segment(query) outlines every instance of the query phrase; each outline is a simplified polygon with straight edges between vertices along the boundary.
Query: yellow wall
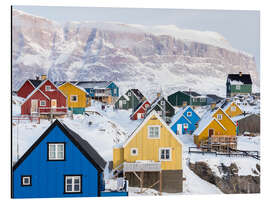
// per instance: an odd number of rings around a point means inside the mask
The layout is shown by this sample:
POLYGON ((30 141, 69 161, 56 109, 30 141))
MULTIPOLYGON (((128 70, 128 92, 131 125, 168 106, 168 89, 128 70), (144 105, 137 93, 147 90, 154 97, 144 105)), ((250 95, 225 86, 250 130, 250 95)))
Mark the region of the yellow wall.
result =
MULTIPOLYGON (((122 161, 129 162, 134 162, 137 160, 152 160, 159 163, 159 148, 163 147, 166 148, 171 148, 171 161, 162 161, 161 166, 162 170, 182 170, 182 146, 165 126, 161 122, 158 118, 153 115, 147 122, 139 131, 127 145, 124 149, 124 160, 122 161), (160 139, 148 139, 148 125, 157 125, 161 126, 160 129, 160 139), (132 156, 131 154, 131 148, 138 148, 138 156, 132 156)), ((120 160, 120 158, 115 158, 114 156, 114 160, 120 160)), ((121 154, 116 152, 114 155, 121 154)))
POLYGON ((85 108, 86 106, 86 93, 80 89, 70 83, 66 83, 58 88, 67 96, 68 102, 68 107, 73 108, 85 108), (70 97, 72 95, 77 95, 78 97, 78 98, 77 102, 71 102, 70 97))
POLYGON ((239 105, 236 105, 233 101, 231 104, 225 112, 231 117, 233 117, 243 114, 242 110, 237 106, 239 105), (234 106, 235 106, 236 110, 237 111, 231 111, 231 107, 234 106))
POLYGON ((115 168, 119 166, 119 165, 123 163, 124 155, 124 149, 122 148, 114 148, 113 151, 113 168, 115 168))
POLYGON ((226 130, 225 130, 220 126, 216 120, 213 120, 196 138, 194 135, 194 143, 196 144, 200 144, 201 140, 205 140, 208 139, 208 135, 209 129, 214 129, 214 135, 223 135, 236 136, 236 126, 230 118, 220 109, 218 109, 213 116, 214 117, 223 125, 226 130), (222 120, 218 120, 217 117, 218 114, 222 114, 222 120))

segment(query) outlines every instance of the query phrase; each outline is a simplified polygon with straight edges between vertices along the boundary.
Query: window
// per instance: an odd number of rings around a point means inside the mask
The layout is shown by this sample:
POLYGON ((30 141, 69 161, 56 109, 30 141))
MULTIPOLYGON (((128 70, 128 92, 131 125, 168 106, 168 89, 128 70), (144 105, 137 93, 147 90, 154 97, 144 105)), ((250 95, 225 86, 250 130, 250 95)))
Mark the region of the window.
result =
POLYGON ((95 91, 92 89, 90 89, 90 93, 93 93, 95 91))
POLYGON ((46 101, 45 100, 41 100, 40 102, 40 106, 46 106, 46 101))
POLYGON ((114 94, 117 94, 117 89, 114 89, 114 94))
POLYGON ((122 103, 125 104, 126 104, 126 100, 122 100, 122 103))
POLYGON ((32 184, 32 176, 30 175, 26 175, 28 176, 21 176, 21 185, 24 186, 31 186, 32 184))
POLYGON ((204 98, 200 98, 200 102, 204 102, 206 100, 204 98))
POLYGON ((157 111, 157 113, 160 115, 158 116, 162 116, 162 111, 157 111))
POLYGON ((160 137, 160 126, 148 126, 148 138, 155 139, 161 138, 160 137))
POLYGON ((47 86, 46 84, 45 89, 45 91, 51 91, 51 86, 47 86))
POLYGON ((65 160, 65 143, 48 143, 48 159, 49 161, 60 160, 65 160))
POLYGON ((145 107, 147 110, 149 108, 149 104, 146 104, 145 107))
POLYGON ((131 92, 128 92, 128 96, 131 96, 131 92))
POLYGON ((73 102, 77 102, 78 100, 78 96, 76 95, 71 95, 70 97, 70 101, 73 102))
POLYGON ((171 148, 160 148, 159 153, 159 160, 162 161, 170 161, 171 159, 171 148))
POLYGON ((161 101, 161 105, 165 105, 165 101, 161 101))
POLYGON ((132 156, 137 156, 138 154, 138 149, 136 148, 131 148, 131 152, 130 150, 132 156))
POLYGON ((222 114, 218 114, 217 117, 218 120, 222 120, 222 114))
POLYGON ((240 85, 236 85, 236 90, 240 90, 241 86, 240 85))
POLYGON ((236 111, 236 107, 234 106, 232 106, 231 109, 231 111, 236 111))
POLYGON ((183 124, 184 129, 187 129, 188 128, 188 124, 186 123, 183 124))
POLYGON ((65 178, 65 193, 81 193, 82 190, 81 189, 82 184, 80 183, 82 182, 81 179, 81 175, 66 175, 65 178))
POLYGON ((187 112, 187 116, 190 117, 192 116, 192 112, 187 112))
POLYGON ((197 100, 197 98, 193 98, 193 102, 196 102, 197 100))

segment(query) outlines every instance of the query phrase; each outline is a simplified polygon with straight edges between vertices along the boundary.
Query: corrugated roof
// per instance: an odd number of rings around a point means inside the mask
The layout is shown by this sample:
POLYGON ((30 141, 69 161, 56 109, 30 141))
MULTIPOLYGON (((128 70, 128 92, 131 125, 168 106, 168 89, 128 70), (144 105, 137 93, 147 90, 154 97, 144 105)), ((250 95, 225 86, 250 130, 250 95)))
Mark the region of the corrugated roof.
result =
POLYGON ((131 89, 131 90, 140 100, 145 96, 139 91, 141 90, 135 89, 131 89))
POLYGON ((238 74, 229 74, 227 78, 229 81, 229 82, 234 81, 242 82, 244 84, 252 84, 252 82, 250 74, 240 74, 242 75, 238 74))
POLYGON ((201 96, 199 93, 192 91, 183 91, 185 94, 190 95, 194 97, 201 96))
POLYGON ((78 81, 78 83, 76 85, 80 86, 84 88, 102 89, 106 89, 107 87, 112 81, 78 81))

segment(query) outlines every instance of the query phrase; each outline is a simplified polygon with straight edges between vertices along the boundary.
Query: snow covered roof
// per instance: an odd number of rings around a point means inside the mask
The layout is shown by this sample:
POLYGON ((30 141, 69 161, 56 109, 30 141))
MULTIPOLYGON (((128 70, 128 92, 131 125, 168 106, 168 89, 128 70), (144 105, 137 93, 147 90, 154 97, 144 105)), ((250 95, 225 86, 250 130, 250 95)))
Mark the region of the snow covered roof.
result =
POLYGON ((49 128, 45 131, 24 154, 16 163, 13 167, 13 172, 31 153, 47 136, 54 128, 56 126, 60 128, 63 132, 74 144, 91 163, 99 170, 103 171, 105 167, 106 163, 105 161, 96 151, 86 140, 82 139, 79 135, 69 128, 63 123, 58 120, 55 120, 53 124, 51 124, 49 128))
POLYGON ((78 86, 80 86, 84 88, 102 89, 107 89, 108 85, 113 81, 77 81, 79 82, 75 84, 78 86))
POLYGON ((140 102, 134 110, 134 112, 129 116, 132 117, 133 117, 133 116, 141 107, 142 106, 147 102, 149 101, 147 100, 143 100, 145 101, 140 102))
POLYGON ((252 82, 250 74, 244 74, 241 73, 237 74, 228 74, 227 81, 228 79, 228 82, 232 84, 232 83, 235 84, 240 82, 242 84, 252 84, 252 82))
POLYGON ((141 100, 144 96, 140 91, 139 89, 131 89, 131 90, 135 95, 135 97, 136 95, 138 99, 141 100))
POLYGON ((27 80, 36 88, 37 87, 43 82, 43 80, 39 80, 35 79, 36 80, 32 79, 27 80))
MULTIPOLYGON (((187 107, 181 107, 172 118, 171 122, 170 127, 174 125, 183 115, 185 111, 189 108, 191 107, 189 106, 185 106, 187 107)), ((187 118, 184 116, 186 120, 190 123, 191 123, 188 118, 187 118)))
POLYGON ((225 99, 214 94, 207 94, 206 96, 212 99, 217 102, 222 100, 225 99))

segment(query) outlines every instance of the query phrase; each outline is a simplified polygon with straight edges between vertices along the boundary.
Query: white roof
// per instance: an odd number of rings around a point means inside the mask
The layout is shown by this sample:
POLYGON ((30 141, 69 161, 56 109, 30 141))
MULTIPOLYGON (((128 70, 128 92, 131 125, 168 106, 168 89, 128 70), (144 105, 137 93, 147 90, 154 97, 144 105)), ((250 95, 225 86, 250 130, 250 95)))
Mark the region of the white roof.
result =
POLYGON ((158 119, 166 128, 178 142, 182 145, 184 144, 181 141, 171 129, 163 120, 157 113, 155 110, 151 112, 143 121, 135 130, 127 139, 123 144, 123 147, 126 147, 127 145, 136 135, 149 120, 152 116, 154 116, 158 118, 158 119))

